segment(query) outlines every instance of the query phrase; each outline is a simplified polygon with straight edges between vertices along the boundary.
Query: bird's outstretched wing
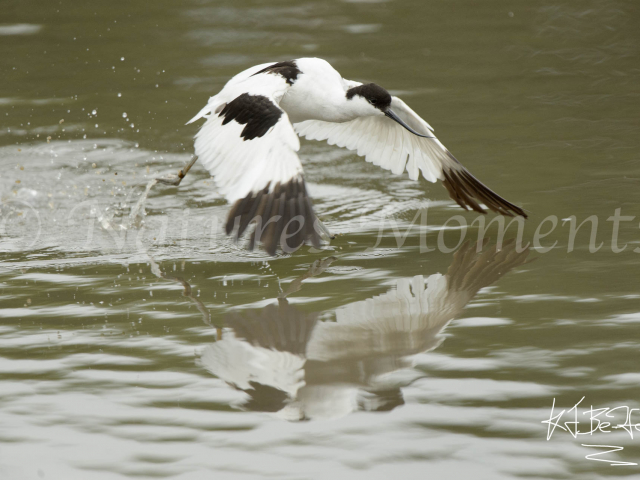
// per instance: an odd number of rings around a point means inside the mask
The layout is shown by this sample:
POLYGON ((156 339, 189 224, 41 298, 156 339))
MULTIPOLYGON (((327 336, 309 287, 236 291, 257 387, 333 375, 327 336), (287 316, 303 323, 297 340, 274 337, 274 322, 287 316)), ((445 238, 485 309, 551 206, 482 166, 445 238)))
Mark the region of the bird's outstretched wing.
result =
POLYGON ((467 242, 455 254, 446 275, 433 274, 425 278, 421 275, 397 280, 396 287, 384 294, 338 308, 336 312, 336 322, 318 322, 310 338, 306 351, 307 359, 326 361, 353 361, 374 356, 389 355, 406 356, 430 350, 438 346, 442 340, 439 334, 453 318, 458 317, 468 303, 472 300, 479 290, 492 284, 513 269, 527 262, 529 250, 518 251, 518 244, 508 240, 500 249, 495 244, 478 253, 476 243, 467 242))
POLYGON ((313 120, 297 123, 293 126, 298 134, 312 140, 327 140, 329 144, 347 148, 355 151, 367 161, 386 169, 395 174, 401 174, 406 170, 412 180, 418 180, 420 171, 425 179, 431 182, 441 180, 452 198, 463 208, 485 213, 481 203, 493 211, 506 216, 522 215, 528 217, 522 209, 496 194, 472 175, 444 146, 433 134, 432 127, 398 97, 392 97, 391 108, 403 121, 420 134, 428 135, 432 138, 425 138, 414 135, 392 120, 384 116, 361 117, 351 121, 342 123, 335 123, 313 120))
POLYGON ((210 99, 208 104, 191 122, 203 117, 207 119, 196 136, 195 152, 206 169, 210 172, 219 191, 233 205, 227 219, 226 228, 227 235, 235 231, 236 238, 242 235, 251 222, 256 225, 250 239, 249 248, 253 248, 256 241, 262 242, 267 252, 273 256, 279 248, 286 252, 294 251, 304 243, 320 246, 320 234, 323 228, 317 219, 305 185, 302 166, 297 154, 300 144, 287 115, 279 106, 280 100, 290 86, 286 78, 269 71, 273 64, 255 66, 230 80, 220 93, 210 99))

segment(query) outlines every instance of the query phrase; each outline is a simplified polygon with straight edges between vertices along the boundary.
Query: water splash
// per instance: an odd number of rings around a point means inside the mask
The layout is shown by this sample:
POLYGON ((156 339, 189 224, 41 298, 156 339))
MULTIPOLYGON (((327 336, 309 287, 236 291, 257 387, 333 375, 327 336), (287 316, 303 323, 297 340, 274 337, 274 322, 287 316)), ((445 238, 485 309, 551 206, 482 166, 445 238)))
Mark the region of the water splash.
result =
MULTIPOLYGON (((144 206, 150 191, 153 186, 158 183, 157 179, 153 179, 148 182, 144 191, 136 203, 132 208, 128 216, 119 223, 114 220, 118 208, 107 207, 104 211, 101 211, 94 205, 91 210, 91 215, 95 216, 103 229, 108 230, 122 231, 134 229, 139 229, 143 226, 144 218, 146 214, 144 206)), ((121 206, 126 206, 126 203, 121 206)))
POLYGON ((149 192, 154 185, 158 183, 158 179, 154 179, 149 181, 143 193, 136 204, 132 209, 129 215, 127 224, 127 228, 133 226, 138 229, 142 224, 146 212, 144 208, 144 204, 148 197, 149 192))

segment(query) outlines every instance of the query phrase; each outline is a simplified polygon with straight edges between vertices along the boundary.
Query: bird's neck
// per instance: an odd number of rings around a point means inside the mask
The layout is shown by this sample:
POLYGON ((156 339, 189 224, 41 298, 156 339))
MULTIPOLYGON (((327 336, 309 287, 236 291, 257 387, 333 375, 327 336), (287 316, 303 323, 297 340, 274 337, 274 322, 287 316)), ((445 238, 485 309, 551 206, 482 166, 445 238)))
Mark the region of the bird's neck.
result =
POLYGON ((355 116, 349 112, 345 87, 341 78, 335 71, 322 74, 314 75, 306 73, 301 74, 298 79, 282 98, 280 105, 289 116, 292 123, 296 123, 308 120, 320 120, 328 122, 336 122, 340 123, 352 120, 355 116))
POLYGON ((282 100, 280 105, 288 115, 292 123, 296 123, 308 120, 319 120, 329 122, 338 123, 347 122, 357 117, 353 115, 346 108, 346 99, 343 100, 336 96, 334 98, 324 97, 320 95, 298 95, 290 91, 282 100))

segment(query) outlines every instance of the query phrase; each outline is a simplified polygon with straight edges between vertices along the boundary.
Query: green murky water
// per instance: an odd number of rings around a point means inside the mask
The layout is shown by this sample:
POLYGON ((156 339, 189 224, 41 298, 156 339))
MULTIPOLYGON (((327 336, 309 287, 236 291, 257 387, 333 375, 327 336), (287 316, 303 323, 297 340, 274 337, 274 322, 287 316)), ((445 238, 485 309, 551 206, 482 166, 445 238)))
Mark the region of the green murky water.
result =
MULTIPOLYGON (((591 429, 583 408, 639 407, 640 295, 639 291, 640 235, 637 217, 620 223, 616 243, 613 215, 638 216, 639 152, 640 9, 633 1, 437 2, 405 1, 264 2, 191 0, 184 2, 4 1, 0 15, 0 214, 0 479, 226 478, 563 478, 640 477, 640 467, 585 459, 599 449, 581 444, 621 446, 624 450, 594 458, 640 464, 640 442, 624 429, 624 409, 611 414, 611 428, 575 437, 558 427, 547 442, 547 421, 555 397, 557 414, 582 400, 579 431, 591 429), (478 254, 479 219, 455 206, 441 186, 387 174, 347 151, 304 141, 301 155, 318 214, 337 237, 321 253, 304 248, 293 255, 273 258, 247 251, 224 236, 220 226, 229 208, 198 164, 179 188, 154 187, 137 218, 129 216, 150 178, 175 171, 190 158, 196 125, 183 126, 234 73, 256 63, 315 55, 329 60, 347 79, 376 81, 401 97, 434 126, 440 139, 481 180, 531 213, 523 232, 524 243, 539 240, 529 252, 509 243, 497 252, 498 224, 488 227, 489 244, 478 254), (569 217, 599 221, 593 242, 588 222, 571 239, 569 217), (470 242, 455 248, 463 231, 470 242)), ((516 237, 515 223, 504 238, 516 237)))

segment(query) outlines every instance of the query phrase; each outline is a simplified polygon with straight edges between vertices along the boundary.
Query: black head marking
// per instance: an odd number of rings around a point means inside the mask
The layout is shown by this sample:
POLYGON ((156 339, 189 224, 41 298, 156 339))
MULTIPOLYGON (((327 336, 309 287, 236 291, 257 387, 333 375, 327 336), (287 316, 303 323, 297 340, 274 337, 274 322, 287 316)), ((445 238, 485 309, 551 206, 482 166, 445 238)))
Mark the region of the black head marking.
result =
POLYGON ((251 95, 247 93, 243 93, 230 102, 225 105, 217 116, 224 117, 222 124, 223 126, 233 120, 240 124, 246 125, 241 133, 241 137, 245 140, 251 140, 257 137, 261 137, 267 133, 271 127, 277 123, 282 114, 282 110, 277 107, 269 98, 259 95, 251 95))
POLYGON ((267 67, 254 74, 257 75, 263 73, 269 73, 281 75, 289 85, 293 85, 293 83, 297 80, 297 76, 301 73, 296 64, 292 59, 291 61, 278 62, 267 67))
POLYGON ((352 99, 355 95, 360 96, 367 100, 372 105, 382 111, 386 110, 391 105, 391 95, 383 88, 373 83, 365 84, 355 87, 349 89, 346 94, 347 99, 352 99))

